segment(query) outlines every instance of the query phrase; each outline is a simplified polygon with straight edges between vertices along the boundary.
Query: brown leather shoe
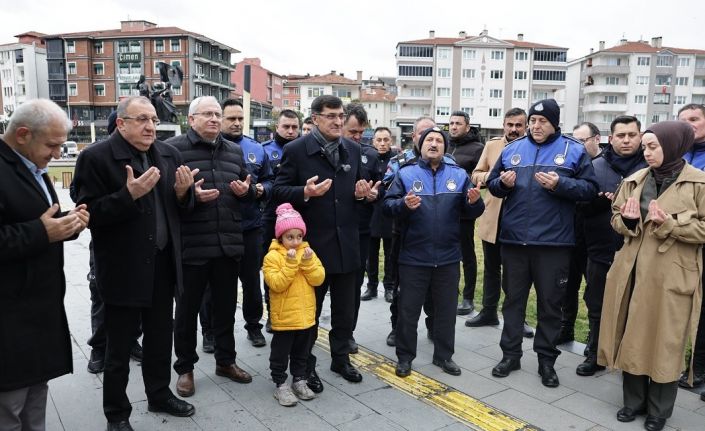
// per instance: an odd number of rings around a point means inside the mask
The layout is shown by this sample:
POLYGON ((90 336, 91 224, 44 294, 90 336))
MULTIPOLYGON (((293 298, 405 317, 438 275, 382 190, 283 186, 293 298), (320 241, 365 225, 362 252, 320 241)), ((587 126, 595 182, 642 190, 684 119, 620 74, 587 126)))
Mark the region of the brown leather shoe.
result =
POLYGON ((176 391, 179 396, 184 397, 189 397, 195 394, 195 389, 193 372, 189 372, 178 376, 176 384, 176 391))
POLYGON ((230 365, 216 365, 216 375, 228 378, 236 382, 241 383, 250 383, 252 380, 252 376, 234 363, 230 365))

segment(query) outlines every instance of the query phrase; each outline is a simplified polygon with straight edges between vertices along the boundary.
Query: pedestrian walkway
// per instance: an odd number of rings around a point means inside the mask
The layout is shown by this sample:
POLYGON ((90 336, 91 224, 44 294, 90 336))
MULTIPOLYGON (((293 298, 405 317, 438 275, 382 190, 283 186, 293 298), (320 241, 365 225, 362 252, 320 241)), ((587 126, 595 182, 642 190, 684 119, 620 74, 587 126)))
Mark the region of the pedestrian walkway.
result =
MULTIPOLYGON (((355 337, 361 348, 359 354, 350 356, 365 376, 360 384, 349 383, 331 371, 326 332, 330 325, 329 309, 325 306, 321 319, 321 330, 315 351, 318 357, 318 372, 326 388, 316 399, 291 408, 280 407, 272 395, 274 387, 268 369, 269 347, 255 348, 247 341, 240 309, 236 316, 237 363, 254 376, 251 384, 240 384, 215 375, 214 356, 201 353, 195 371, 196 394, 188 400, 196 406, 196 414, 189 418, 177 418, 162 414, 148 413, 139 364, 132 361, 128 394, 133 406, 131 422, 136 430, 148 431, 285 430, 442 430, 449 431, 470 429, 493 430, 643 430, 643 416, 628 424, 617 422, 615 415, 621 404, 621 378, 619 373, 602 372, 593 377, 578 377, 574 369, 582 360, 582 344, 569 345, 557 361, 556 369, 562 385, 552 390, 541 385, 531 340, 525 340, 522 369, 503 379, 491 377, 490 370, 501 358, 499 327, 467 328, 462 317, 457 319, 455 361, 463 368, 461 377, 450 376, 431 363, 433 346, 420 320, 418 354, 413 363, 413 374, 403 380, 394 375, 395 349, 386 345, 386 337, 390 329, 388 304, 381 297, 362 304, 355 337)), ((85 371, 91 348, 85 344, 90 335, 90 297, 87 280, 89 232, 65 246, 67 287, 65 302, 73 341, 74 373, 51 381, 47 413, 47 431, 105 430, 105 419, 102 412, 102 375, 93 375, 85 371)), ((705 405, 694 392, 679 390, 674 413, 666 429, 705 431, 705 405)), ((63 208, 72 207, 66 190, 58 190, 63 208)), ((172 390, 177 377, 173 372, 172 390)), ((265 334, 268 344, 272 336, 265 334)))

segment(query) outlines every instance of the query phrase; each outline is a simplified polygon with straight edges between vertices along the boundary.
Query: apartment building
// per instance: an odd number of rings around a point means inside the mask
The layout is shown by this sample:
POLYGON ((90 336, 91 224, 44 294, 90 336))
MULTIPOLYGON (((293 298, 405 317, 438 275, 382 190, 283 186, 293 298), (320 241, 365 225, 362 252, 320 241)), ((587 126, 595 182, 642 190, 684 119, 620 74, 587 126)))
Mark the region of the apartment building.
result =
POLYGON ((244 58, 243 60, 235 64, 235 69, 231 74, 231 80, 235 88, 230 97, 241 99, 247 82, 250 95, 250 132, 257 140, 262 142, 270 139, 271 132, 269 126, 271 122, 273 109, 278 110, 282 109, 283 80, 281 76, 263 67, 259 58, 244 58))
POLYGON ((370 87, 361 89, 360 94, 360 102, 367 112, 369 123, 369 128, 373 130, 378 127, 386 127, 390 129, 392 133, 392 137, 397 144, 399 144, 400 132, 396 124, 396 117, 397 109, 396 96, 382 87, 370 87))
POLYGON ((604 136, 608 135, 611 121, 618 115, 634 115, 642 122, 642 129, 652 123, 676 118, 677 112, 683 105, 691 103, 705 103, 705 50, 664 47, 662 37, 653 37, 650 42, 642 40, 636 41, 621 40, 618 45, 606 48, 604 41, 600 41, 598 50, 572 62, 569 66, 569 87, 567 94, 569 108, 566 118, 571 125, 586 121, 595 123, 604 136))
POLYGON ((522 33, 513 40, 505 40, 491 37, 485 29, 477 36, 469 36, 463 31, 456 37, 436 37, 434 31, 429 31, 429 38, 400 42, 396 46, 397 84, 397 106, 396 124, 401 130, 403 144, 409 142, 414 119, 422 115, 431 115, 439 125, 447 125, 452 111, 463 110, 469 114, 472 123, 481 126, 484 135, 488 137, 502 135, 503 114, 514 106, 526 109, 535 101, 550 97, 556 99, 560 105, 564 105, 568 48, 525 41, 522 33))
POLYGON ((180 66, 184 73, 184 80, 181 86, 173 88, 173 101, 180 114, 186 114, 190 101, 199 96, 211 95, 220 100, 228 98, 235 89, 230 77, 234 69, 231 63, 231 55, 240 51, 200 34, 174 27, 160 27, 154 23, 142 20, 121 21, 121 29, 101 30, 45 36, 47 55, 49 98, 66 108, 76 127, 78 137, 85 138, 91 123, 103 127, 107 125, 107 118, 122 97, 139 94, 136 84, 143 74, 150 86, 160 81, 157 62, 180 66))
POLYGON ((37 98, 48 98, 47 68, 45 44, 42 39, 44 35, 34 31, 16 35, 17 42, 0 45, 0 122, 6 122, 13 111, 26 100, 37 98))

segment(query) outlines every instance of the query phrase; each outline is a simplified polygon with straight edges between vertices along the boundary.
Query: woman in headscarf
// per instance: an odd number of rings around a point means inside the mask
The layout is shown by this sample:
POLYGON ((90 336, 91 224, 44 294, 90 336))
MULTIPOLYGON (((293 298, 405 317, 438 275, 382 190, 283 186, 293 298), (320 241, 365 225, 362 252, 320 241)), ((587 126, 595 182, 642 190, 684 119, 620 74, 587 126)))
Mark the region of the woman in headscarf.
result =
POLYGON ((617 412, 617 420, 624 422, 633 421, 638 414, 648 414, 644 426, 648 430, 661 430, 672 413, 677 393, 677 381, 683 368, 686 341, 695 339, 701 302, 702 244, 705 240, 705 173, 687 164, 681 157, 692 147, 694 138, 692 127, 685 122, 669 121, 652 125, 641 138, 644 155, 649 166, 624 179, 614 198, 612 227, 624 237, 624 245, 618 253, 608 274, 604 298, 598 353, 598 364, 622 370, 624 407, 617 412))

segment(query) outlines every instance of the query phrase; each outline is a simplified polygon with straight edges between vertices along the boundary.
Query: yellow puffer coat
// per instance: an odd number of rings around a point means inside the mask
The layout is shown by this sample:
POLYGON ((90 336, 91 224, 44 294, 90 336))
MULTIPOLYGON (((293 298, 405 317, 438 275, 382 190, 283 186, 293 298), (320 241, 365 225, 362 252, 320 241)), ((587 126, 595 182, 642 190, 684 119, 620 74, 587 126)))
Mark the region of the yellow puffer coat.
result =
POLYGON ((314 253, 311 259, 303 259, 302 256, 305 248, 309 246, 307 242, 302 242, 298 248, 295 259, 287 258, 287 250, 277 240, 273 239, 263 264, 263 272, 265 280, 270 289, 270 317, 273 331, 299 330, 310 328, 315 324, 316 300, 314 287, 322 284, 325 277, 325 271, 318 257, 314 253))

